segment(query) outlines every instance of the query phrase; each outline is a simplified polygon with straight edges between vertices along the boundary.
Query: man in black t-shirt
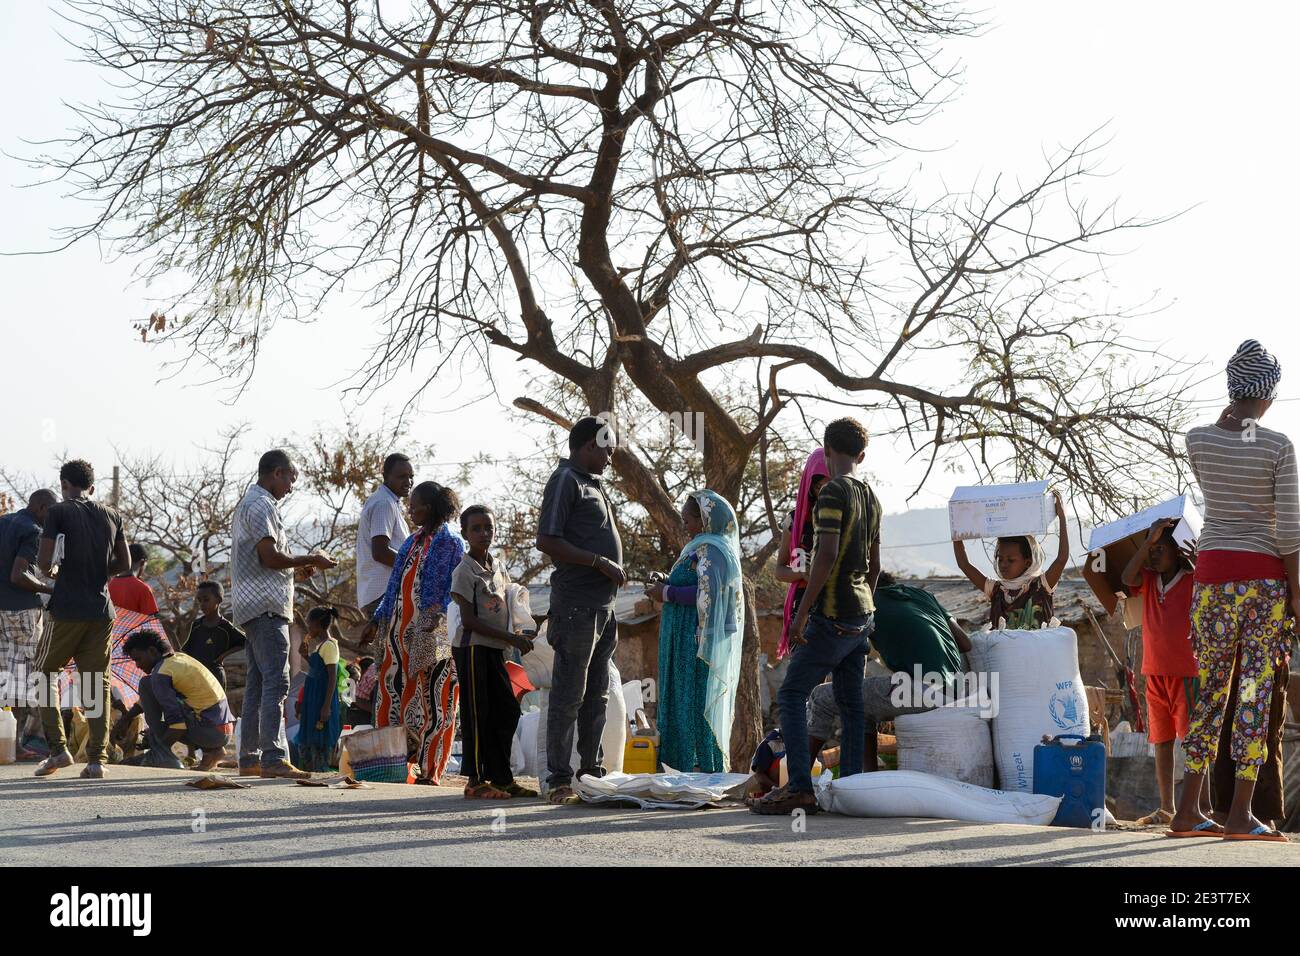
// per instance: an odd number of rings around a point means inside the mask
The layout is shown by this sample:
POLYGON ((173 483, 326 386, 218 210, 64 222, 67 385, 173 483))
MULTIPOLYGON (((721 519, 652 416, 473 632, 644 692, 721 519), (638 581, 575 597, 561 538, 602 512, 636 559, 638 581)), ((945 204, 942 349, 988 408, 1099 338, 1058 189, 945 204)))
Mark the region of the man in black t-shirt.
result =
POLYGON ((118 513, 93 501, 94 469, 87 461, 75 460, 65 463, 59 471, 63 501, 51 506, 44 522, 38 556, 39 567, 47 574, 51 573, 56 540, 63 534, 64 551, 48 608, 53 624, 38 665, 43 677, 42 720, 51 755, 37 767, 36 776, 46 776, 72 764, 58 701, 58 676, 71 659, 76 663, 88 728, 87 765, 80 775, 85 778, 103 778, 106 761, 110 696, 110 636, 114 613, 107 587, 110 577, 131 567, 129 548, 118 513))

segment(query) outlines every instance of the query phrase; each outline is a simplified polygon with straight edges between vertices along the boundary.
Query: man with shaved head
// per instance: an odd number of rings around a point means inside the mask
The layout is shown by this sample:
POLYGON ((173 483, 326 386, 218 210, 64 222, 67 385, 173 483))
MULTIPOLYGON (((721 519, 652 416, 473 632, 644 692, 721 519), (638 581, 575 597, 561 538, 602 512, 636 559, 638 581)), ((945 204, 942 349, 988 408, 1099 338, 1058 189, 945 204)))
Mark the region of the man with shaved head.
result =
POLYGON ((58 495, 47 489, 41 489, 31 495, 24 509, 0 517, 0 706, 13 707, 20 729, 25 725, 29 709, 37 706, 32 677, 36 670, 36 654, 43 626, 43 603, 40 595, 51 595, 53 588, 36 575, 39 540, 49 507, 58 501, 58 495))

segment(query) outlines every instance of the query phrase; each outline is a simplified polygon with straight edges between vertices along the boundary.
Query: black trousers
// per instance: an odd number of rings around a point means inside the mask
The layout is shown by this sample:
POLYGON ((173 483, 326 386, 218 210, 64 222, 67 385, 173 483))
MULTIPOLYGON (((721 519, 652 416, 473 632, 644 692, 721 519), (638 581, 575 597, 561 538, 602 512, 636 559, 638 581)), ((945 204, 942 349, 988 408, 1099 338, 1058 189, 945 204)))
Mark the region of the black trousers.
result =
POLYGON ((506 786, 514 782, 510 764, 511 747, 520 716, 520 709, 507 671, 505 650, 472 646, 452 648, 460 689, 460 709, 462 752, 462 773, 478 783, 506 786))

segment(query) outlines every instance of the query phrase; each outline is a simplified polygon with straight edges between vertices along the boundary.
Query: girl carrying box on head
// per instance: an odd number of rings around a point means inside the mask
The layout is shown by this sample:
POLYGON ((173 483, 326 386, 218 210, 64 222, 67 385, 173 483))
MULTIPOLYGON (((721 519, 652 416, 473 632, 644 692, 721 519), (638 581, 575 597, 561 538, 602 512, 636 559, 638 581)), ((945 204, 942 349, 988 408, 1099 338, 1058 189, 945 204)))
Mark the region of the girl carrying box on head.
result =
POLYGON ((1069 559, 1069 544, 1064 503, 1059 491, 1053 491, 1059 531, 1058 555, 1050 566, 1043 572, 1045 556, 1042 548, 1034 536, 1026 535, 998 538, 995 554, 996 578, 988 578, 972 565, 967 556, 963 540, 953 539, 954 553, 958 566, 976 588, 990 599, 990 624, 996 628, 1036 630, 1049 624, 1054 616, 1053 593, 1069 559))
POLYGON ((1194 564, 1172 535, 1179 519, 1159 519, 1151 526, 1143 546, 1136 551, 1121 575, 1124 584, 1143 597, 1142 633, 1143 651, 1142 673, 1145 677, 1149 738, 1155 749, 1155 767, 1161 807, 1135 821, 1142 825, 1169 824, 1174 817, 1174 740, 1187 737, 1191 708, 1196 698, 1198 666, 1191 642, 1191 622, 1194 564))

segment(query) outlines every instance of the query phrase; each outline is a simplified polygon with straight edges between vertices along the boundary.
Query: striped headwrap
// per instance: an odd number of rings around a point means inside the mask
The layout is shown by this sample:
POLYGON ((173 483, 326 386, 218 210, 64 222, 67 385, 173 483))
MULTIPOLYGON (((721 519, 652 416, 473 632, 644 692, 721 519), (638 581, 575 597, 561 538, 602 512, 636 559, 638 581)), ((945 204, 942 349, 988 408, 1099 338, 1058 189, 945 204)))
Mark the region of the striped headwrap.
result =
POLYGON ((1227 364, 1228 391, 1230 399, 1272 399, 1276 397, 1281 375, 1280 363, 1257 340, 1249 339, 1242 343, 1227 364))

